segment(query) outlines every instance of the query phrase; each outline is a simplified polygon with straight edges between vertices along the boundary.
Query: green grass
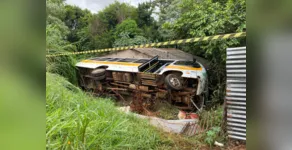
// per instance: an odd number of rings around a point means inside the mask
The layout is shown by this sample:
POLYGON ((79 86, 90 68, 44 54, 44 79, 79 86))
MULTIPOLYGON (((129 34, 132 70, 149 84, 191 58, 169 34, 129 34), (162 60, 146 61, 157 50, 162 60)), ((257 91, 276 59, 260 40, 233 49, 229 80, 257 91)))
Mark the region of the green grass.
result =
POLYGON ((46 76, 46 101, 47 99, 46 107, 47 111, 46 112, 47 117, 46 120, 46 129, 47 149, 156 149, 169 140, 162 140, 160 134, 154 127, 149 126, 146 120, 141 120, 131 115, 124 114, 115 109, 114 104, 110 99, 101 99, 92 97, 87 95, 60 76, 55 74, 47 73, 46 76))
MULTIPOLYGON (((206 137, 206 132, 192 137, 186 137, 181 135, 166 133, 159 130, 153 127, 145 120, 140 119, 130 114, 126 114, 117 110, 114 103, 111 99, 96 98, 84 93, 78 88, 73 85, 64 78, 56 74, 46 73, 46 145, 47 149, 113 149, 118 150, 131 149, 171 149, 175 150, 192 149, 201 149, 201 147, 206 145, 205 141, 206 137)), ((214 109, 215 115, 212 112, 212 116, 216 118, 220 118, 221 110, 214 109)), ((201 115, 203 118, 208 119, 210 115, 205 115, 208 113, 204 111, 201 115)), ((219 119, 213 121, 213 126, 219 126, 219 119)))
POLYGON ((77 85, 77 76, 76 72, 77 70, 75 66, 75 65, 77 62, 74 56, 60 56, 58 57, 46 58, 46 71, 49 72, 53 73, 58 74, 64 77, 70 82, 75 85, 77 85))

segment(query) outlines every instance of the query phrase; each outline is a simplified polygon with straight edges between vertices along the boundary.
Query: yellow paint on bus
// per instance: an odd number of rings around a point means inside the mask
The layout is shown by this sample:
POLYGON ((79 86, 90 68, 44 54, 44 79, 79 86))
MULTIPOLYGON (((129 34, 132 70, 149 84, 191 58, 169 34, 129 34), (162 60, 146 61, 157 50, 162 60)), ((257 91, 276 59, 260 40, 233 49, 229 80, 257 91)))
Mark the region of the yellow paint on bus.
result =
POLYGON ((132 66, 138 66, 142 64, 140 63, 126 62, 114 62, 102 61, 88 60, 84 60, 81 62, 86 63, 91 63, 104 65, 103 64, 115 65, 119 65, 132 66))
POLYGON ((197 68, 186 66, 171 65, 170 65, 165 68, 167 69, 173 69, 186 70, 202 70, 202 68, 197 68))

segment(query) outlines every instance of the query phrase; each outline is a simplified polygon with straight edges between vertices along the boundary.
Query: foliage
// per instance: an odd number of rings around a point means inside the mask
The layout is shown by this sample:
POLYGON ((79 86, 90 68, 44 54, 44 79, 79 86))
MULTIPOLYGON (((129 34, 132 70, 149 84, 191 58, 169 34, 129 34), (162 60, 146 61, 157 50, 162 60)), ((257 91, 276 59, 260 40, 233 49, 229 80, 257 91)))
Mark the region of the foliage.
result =
MULTIPOLYGON (((245 21, 246 12, 245 0, 240 0, 236 1, 232 0, 229 0, 225 3, 214 2, 211 0, 198 1, 196 0, 184 0, 180 3, 170 4, 168 8, 174 7, 171 5, 175 5, 182 12, 178 15, 179 17, 174 21, 168 21, 163 24, 160 33, 165 37, 170 39, 174 38, 178 39, 194 37, 201 37, 229 33, 239 32, 244 30, 246 22, 245 21)), ((200 42, 179 47, 186 51, 195 55, 201 56, 205 58, 211 62, 211 67, 208 72, 209 76, 209 88, 213 94, 211 97, 213 100, 213 102, 223 103, 223 95, 225 92, 225 72, 226 50, 227 47, 231 47, 240 46, 241 44, 245 44, 245 40, 239 39, 233 39, 216 41, 200 42)))
POLYGON ((96 14, 93 15, 88 26, 89 43, 87 47, 90 49, 95 49, 112 47, 115 40, 119 35, 122 31, 122 30, 126 28, 130 29, 126 32, 130 32, 130 33, 135 35, 141 32, 139 29, 135 27, 137 18, 137 12, 136 8, 126 3, 121 3, 117 1, 116 1, 112 4, 111 4, 101 11, 96 14), (133 25, 133 26, 129 28, 125 25, 133 25), (132 27, 136 28, 132 31, 131 29, 132 27), (124 25, 120 24, 125 21, 124 25), (115 28, 119 25, 119 29, 115 28), (134 21, 135 23, 132 22, 134 21))
POLYGON ((119 36, 119 38, 115 40, 114 44, 112 45, 115 47, 127 46, 132 45, 139 45, 143 44, 150 43, 149 40, 142 36, 136 36, 132 38, 130 37, 129 33, 125 32, 122 32, 119 36))
POLYGON ((160 11, 154 13, 157 15, 158 15, 159 18, 158 19, 160 23, 163 22, 164 18, 163 14, 167 14, 168 12, 168 10, 167 9, 172 6, 170 6, 171 4, 174 0, 154 0, 152 5, 153 5, 154 8, 160 11))
POLYGON ((161 37, 159 33, 157 31, 159 27, 157 22, 153 17, 155 6, 154 8, 153 2, 145 2, 139 4, 137 9, 138 15, 138 19, 137 21, 138 27, 142 29, 142 32, 144 36, 152 41, 161 41, 161 37))
MULTIPOLYGON (((81 33, 88 29, 89 21, 91 20, 92 16, 92 14, 87 10, 83 10, 76 6, 66 5, 65 8, 65 16, 64 21, 67 27, 69 28, 70 32, 67 36, 68 41, 71 43, 77 42, 81 40, 84 36, 87 37, 89 36, 81 33)), ((85 44, 84 42, 83 44, 85 44)))
POLYGON ((126 114, 117 110, 113 102, 109 99, 96 98, 83 92, 59 75, 50 73, 46 73, 46 148, 49 149, 190 149, 199 148, 205 144, 199 140, 208 136, 197 135, 192 137, 187 137, 180 135, 160 131, 148 124, 147 120, 141 120, 131 114, 126 114))
POLYGON ((211 146, 212 145, 213 145, 215 140, 220 141, 222 141, 222 137, 219 137, 221 132, 221 128, 223 119, 223 107, 224 106, 220 105, 219 106, 204 110, 203 111, 199 113, 200 118, 199 121, 200 126, 204 128, 207 128, 207 131, 202 133, 200 141, 201 140, 202 140, 207 144, 211 146))
POLYGON ((61 47, 67 44, 68 43, 64 40, 65 38, 64 33, 59 29, 58 25, 54 24, 48 24, 46 27, 46 46, 48 50, 57 50, 61 47))
POLYGON ((112 47, 112 45, 114 38, 112 34, 114 34, 110 31, 109 31, 102 33, 102 34, 91 37, 92 38, 91 47, 93 47, 93 49, 98 49, 112 47))
POLYGON ((137 23, 134 21, 136 20, 128 19, 126 20, 125 20, 120 24, 119 24, 116 26, 114 36, 115 34, 115 39, 119 38, 120 34, 125 33, 127 33, 130 38, 134 38, 135 36, 140 35, 142 31, 138 27, 137 23))
MULTIPOLYGON (((117 1, 114 2, 101 11, 97 13, 92 21, 95 22, 99 22, 97 23, 101 25, 100 26, 105 28, 108 30, 114 29, 116 26, 118 24, 129 18, 130 19, 137 20, 137 13, 136 8, 126 3, 121 3, 117 1)), ((97 29, 99 29, 98 27, 97 29)), ((103 28, 102 30, 104 30, 103 28)))
POLYGON ((156 23, 152 23, 154 24, 150 26, 143 26, 142 29, 144 37, 149 39, 150 41, 155 42, 161 41, 162 39, 161 35, 157 31, 159 27, 158 26, 156 23))
MULTIPOLYGON (((63 0, 47 0, 47 49, 50 49, 49 53, 54 52, 58 53, 57 48, 59 51, 80 51, 104 48, 142 44, 148 43, 150 41, 156 42, 194 37, 197 37, 244 31, 246 27, 246 11, 245 0, 206 0, 202 1, 196 0, 156 0, 139 4, 137 8, 129 4, 116 1, 108 6, 104 9, 96 14, 92 14, 87 10, 83 10, 76 6, 64 5, 63 0), (153 15, 157 16, 158 20, 153 19, 153 15)), ((203 42, 199 42, 191 44, 180 45, 177 47, 189 53, 203 57, 212 62, 208 71, 209 81, 210 99, 215 103, 222 103, 225 90, 225 84, 226 76, 225 70, 226 48, 245 45, 245 40, 241 38, 233 39, 203 42)))
MULTIPOLYGON (((156 0, 139 4, 137 8, 129 4, 116 1, 97 13, 93 14, 76 6, 65 5, 63 0, 47 0, 46 17, 47 53, 51 54, 72 51, 80 51, 104 48, 144 44, 153 41, 157 42, 175 39, 214 35, 244 31, 246 27, 246 11, 245 0, 156 0), (157 16, 158 20, 153 19, 153 15, 157 16)), ((208 131, 195 137, 188 138, 168 135, 164 136, 165 142, 160 138, 155 130, 147 126, 145 122, 125 115, 116 111, 111 101, 99 99, 86 95, 59 76, 50 73, 56 73, 66 78, 73 84, 77 83, 75 68, 76 59, 86 58, 90 55, 81 55, 76 58, 72 56, 64 56, 52 58, 46 58, 47 66, 47 80, 47 146, 53 149, 128 149, 179 149, 185 146, 180 144, 199 145, 201 141, 211 145, 217 138, 222 119, 222 106, 200 113, 200 123, 210 119, 212 124, 208 131)), ((226 74, 225 68, 226 56, 226 48, 245 45, 245 40, 241 38, 233 39, 203 42, 181 45, 178 48, 195 55, 203 57, 212 62, 208 71, 210 95, 213 103, 222 103, 224 98, 226 74)))
POLYGON ((60 76, 50 73, 46 73, 46 117, 46 144, 47 149, 154 149, 163 143, 161 138, 156 129, 148 125, 148 124, 145 120, 141 120, 131 115, 128 115, 118 111, 110 99, 95 98, 91 96, 87 95, 60 76))
POLYGON ((163 3, 162 4, 163 7, 160 7, 160 11, 161 10, 158 15, 159 15, 159 24, 161 25, 166 22, 171 22, 171 23, 177 20, 180 16, 183 11, 184 10, 180 7, 179 7, 182 3, 184 1, 178 0, 174 0, 170 1, 166 1, 163 3))
POLYGON ((177 39, 175 32, 172 29, 165 27, 177 20, 181 14, 183 8, 179 7, 182 2, 181 0, 174 0, 170 1, 166 0, 156 0, 155 2, 154 0, 154 5, 159 8, 160 12, 159 13, 155 13, 159 16, 158 21, 158 26, 159 24, 158 30, 157 28, 159 34, 162 38, 163 41, 177 39))
POLYGON ((53 16, 57 18, 62 19, 65 17, 65 8, 64 10, 65 5, 64 5, 62 0, 47 0, 46 3, 46 8, 47 22, 48 20, 48 16, 53 16))
MULTIPOLYGON (((60 1, 54 0, 56 1, 50 0, 48 0, 46 5, 47 9, 46 41, 46 45, 47 53, 50 54, 59 53, 63 53, 67 51, 75 51, 76 47, 69 42, 67 40, 67 36, 70 32, 69 29, 62 20, 65 16, 65 11, 62 10, 65 8, 64 4, 60 1)), ((76 72, 74 71, 76 70, 74 66, 75 64, 75 59, 71 56, 61 56, 63 57, 50 58, 46 58, 46 61, 47 65, 46 70, 55 73, 57 73, 63 76, 68 79, 71 83, 77 84, 76 72)))
POLYGON ((138 18, 137 22, 139 27, 148 26, 149 26, 153 25, 154 21, 154 18, 151 16, 153 11, 153 8, 150 2, 146 2, 138 4, 137 12, 138 14, 138 18))
POLYGON ((74 67, 77 62, 76 61, 74 57, 70 56, 62 56, 58 57, 46 58, 47 65, 46 66, 46 71, 49 72, 58 74, 64 77, 73 84, 77 85, 76 68, 74 67))
POLYGON ((214 144, 215 140, 218 135, 220 131, 220 127, 212 127, 211 129, 206 132, 206 135, 205 142, 210 145, 210 146, 214 144))

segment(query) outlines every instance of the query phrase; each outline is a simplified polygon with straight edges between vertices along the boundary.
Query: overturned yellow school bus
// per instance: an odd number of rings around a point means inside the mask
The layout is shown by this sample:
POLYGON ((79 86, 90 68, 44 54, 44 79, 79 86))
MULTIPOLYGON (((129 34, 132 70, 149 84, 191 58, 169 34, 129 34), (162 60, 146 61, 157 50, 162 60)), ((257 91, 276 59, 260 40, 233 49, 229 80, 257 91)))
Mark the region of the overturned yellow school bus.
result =
POLYGON ((150 107, 158 101, 166 100, 167 101, 181 109, 189 110, 200 109, 203 107, 205 97, 207 93, 207 78, 206 69, 198 62, 194 59, 193 61, 164 59, 160 59, 156 56, 150 59, 118 58, 106 58, 98 57, 84 60, 76 64, 79 72, 79 84, 84 90, 91 91, 96 94, 102 95, 107 94, 116 96, 119 99, 124 100, 130 98, 131 103, 131 107, 137 110, 150 107))

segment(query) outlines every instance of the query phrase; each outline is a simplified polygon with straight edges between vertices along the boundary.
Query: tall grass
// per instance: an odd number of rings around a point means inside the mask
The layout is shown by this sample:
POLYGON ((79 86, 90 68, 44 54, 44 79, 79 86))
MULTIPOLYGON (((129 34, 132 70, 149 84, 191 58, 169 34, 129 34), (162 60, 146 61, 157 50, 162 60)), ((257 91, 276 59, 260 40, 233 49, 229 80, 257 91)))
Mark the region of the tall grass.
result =
POLYGON ((75 65, 76 63, 76 59, 72 56, 61 56, 57 57, 50 57, 46 58, 46 63, 47 63, 46 67, 46 71, 49 72, 58 74, 64 77, 70 82, 73 84, 77 85, 77 77, 75 65))
POLYGON ((148 124, 145 120, 141 120, 133 116, 122 113, 115 109, 114 104, 110 99, 105 99, 95 98, 85 94, 62 77, 56 74, 46 73, 46 98, 47 102, 46 107, 47 111, 46 112, 47 117, 46 120, 47 125, 46 128, 47 149, 155 149, 165 142, 161 138, 158 131, 150 126, 148 124))

